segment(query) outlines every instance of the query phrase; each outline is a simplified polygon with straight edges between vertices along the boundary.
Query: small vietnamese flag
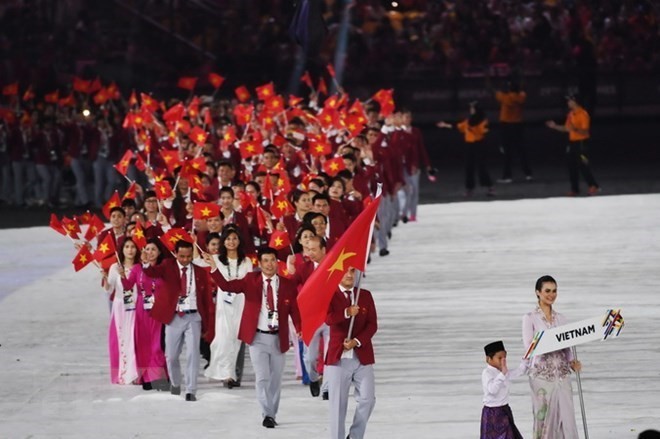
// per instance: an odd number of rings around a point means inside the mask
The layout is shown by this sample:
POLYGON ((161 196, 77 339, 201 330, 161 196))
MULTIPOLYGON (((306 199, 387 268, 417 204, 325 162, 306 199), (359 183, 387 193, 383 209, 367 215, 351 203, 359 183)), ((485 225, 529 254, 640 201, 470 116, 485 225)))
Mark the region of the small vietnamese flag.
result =
POLYGON ((99 244, 96 250, 93 255, 94 259, 99 262, 109 257, 114 255, 116 251, 116 247, 114 238, 112 233, 107 233, 105 237, 99 244))
POLYGON ((204 125, 210 127, 212 127, 213 123, 213 121, 210 109, 208 107, 205 112, 204 110, 204 125))
POLYGON ((223 135, 223 140, 228 143, 232 143, 236 141, 237 139, 236 130, 234 126, 229 126, 223 135))
POLYGON ((75 99, 73 94, 72 92, 69 96, 59 99, 59 106, 63 106, 61 107, 67 106, 71 107, 75 106, 75 99))
POLYGON ((240 154, 242 159, 246 159, 252 157, 256 155, 262 154, 264 149, 262 144, 252 141, 246 141, 244 142, 240 142, 239 149, 240 154))
POLYGON ((91 83, 91 81, 85 80, 82 79, 76 76, 74 76, 73 81, 73 90, 78 92, 87 94, 90 93, 91 83))
POLYGON ((320 156, 324 156, 332 153, 331 145, 330 144, 323 134, 310 134, 308 138, 309 150, 309 154, 316 157, 320 156))
POLYGON ((197 79, 198 78, 192 77, 180 77, 177 83, 177 87, 191 91, 193 91, 196 85, 197 79))
POLYGON ((133 240, 136 245, 140 250, 146 246, 147 242, 144 232, 144 230, 140 222, 138 221, 135 226, 134 230, 133 231, 133 240))
POLYGON ((271 208, 271 212, 275 218, 281 218, 288 214, 293 213, 293 209, 291 205, 287 199, 284 193, 282 193, 274 198, 271 208))
POLYGON ((214 89, 218 89, 224 83, 225 79, 225 78, 220 75, 216 73, 211 72, 208 76, 208 79, 214 89))
POLYGON ((93 259, 93 257, 87 246, 88 245, 82 245, 79 251, 75 257, 72 262, 75 271, 77 272, 89 264, 93 259))
POLYGON ((32 86, 30 86, 24 93, 23 97, 23 101, 28 101, 34 99, 35 95, 33 91, 32 86))
POLYGON ((110 98, 111 97, 107 91, 107 90, 102 88, 101 90, 100 90, 94 95, 93 100, 95 104, 100 105, 105 104, 110 98))
POLYGON ((318 86, 318 94, 324 93, 322 94, 328 95, 328 91, 324 78, 320 78, 318 86))
POLYGON ((295 96, 296 95, 289 95, 288 105, 291 107, 295 107, 296 106, 303 101, 303 98, 295 96))
POLYGON ((188 135, 188 136, 196 145, 200 146, 204 145, 208 136, 208 133, 201 128, 197 126, 193 127, 188 135))
POLYGON ((147 167, 145 162, 141 155, 138 153, 137 155, 136 153, 136 158, 135 165, 137 169, 141 171, 145 171, 147 167))
POLYGON ((180 102, 175 105, 171 107, 163 114, 162 119, 168 122, 173 121, 180 121, 183 117, 185 109, 182 103, 180 102))
POLYGON ((277 250, 280 250, 287 247, 291 244, 289 236, 286 231, 281 231, 277 230, 272 233, 269 242, 269 246, 277 250))
POLYGON ((54 92, 44 95, 44 101, 47 103, 51 103, 55 104, 58 103, 59 99, 59 92, 60 91, 56 90, 54 92))
POLYGON ((265 107, 270 111, 273 113, 278 113, 284 111, 284 100, 282 96, 278 95, 265 100, 265 107))
POLYGON ((187 231, 182 228, 172 228, 159 238, 163 244, 164 244, 169 251, 173 252, 175 244, 180 240, 183 240, 192 243, 194 242, 192 238, 187 231))
POLYGON ((249 90, 248 92, 248 88, 242 85, 235 89, 235 93, 237 97, 240 102, 245 102, 249 100, 251 96, 249 90))
POLYGON ((132 150, 127 150, 119 162, 112 166, 118 171, 118 172, 124 176, 126 176, 130 162, 132 159, 134 155, 132 150))
POLYGON ((99 77, 98 76, 91 82, 89 91, 91 93, 99 91, 103 88, 103 86, 99 77))
POLYGON ((176 167, 180 166, 181 164, 179 157, 179 150, 171 150, 161 149, 160 154, 164 161, 169 172, 172 173, 176 167))
POLYGON ((346 168, 344 161, 342 157, 337 157, 326 161, 323 165, 323 170, 329 175, 333 177, 340 171, 346 168))
POLYGON ((257 97, 258 95, 259 100, 265 101, 269 99, 275 95, 274 86, 273 82, 271 82, 258 87, 256 87, 257 97))
POLYGON ((75 239, 78 239, 78 236, 81 232, 81 230, 77 220, 75 218, 69 219, 66 217, 62 217, 62 223, 63 229, 67 235, 75 239))
POLYGON ((302 82, 307 85, 310 89, 314 89, 312 79, 308 71, 305 71, 305 72, 300 79, 301 81, 302 82))
POLYGON ((328 72, 332 78, 335 78, 336 76, 335 70, 332 64, 328 63, 326 67, 328 72))
POLYGON ((236 105, 234 109, 234 115, 236 119, 236 123, 242 126, 246 125, 251 121, 254 108, 252 105, 236 105))
POLYGON ((135 200, 137 195, 137 182, 133 181, 125 193, 122 198, 122 200, 131 199, 135 200))
POLYGON ((138 105, 138 102, 135 90, 133 89, 129 98, 128 103, 130 107, 132 107, 138 105))
POLYGON ((278 275, 289 279, 293 277, 289 272, 285 261, 278 260, 278 275))
POLYGON ((216 217, 220 215, 220 206, 215 203, 199 202, 195 202, 193 206, 193 219, 201 220, 216 217))
POLYGON ((85 241, 90 241, 96 237, 103 230, 105 226, 101 219, 95 214, 92 215, 88 223, 89 225, 84 237, 85 241))
POLYGON ((121 94, 119 89, 116 83, 114 81, 110 83, 110 84, 106 89, 110 99, 114 100, 118 100, 121 98, 121 94))
POLYGON ((14 82, 14 83, 4 86, 2 91, 3 95, 8 96, 14 96, 18 94, 18 82, 14 82))
POLYGON ((167 180, 162 180, 155 183, 154 188, 156 195, 159 200, 163 200, 171 198, 173 195, 173 190, 170 184, 167 180))
POLYGON ((49 226, 58 233, 64 236, 68 235, 67 234, 63 226, 54 213, 51 213, 49 226))
POLYGON ((196 95, 191 101, 189 105, 187 110, 190 117, 190 118, 194 118, 198 117, 199 113, 199 108, 200 102, 199 98, 196 95))
POLYGON ((110 212, 113 208, 122 206, 121 205, 121 200, 117 191, 114 192, 114 193, 108 201, 102 208, 102 212, 109 221, 110 217, 110 212))
POLYGON ((142 107, 145 108, 151 112, 154 112, 158 110, 160 106, 158 102, 153 98, 145 93, 141 93, 140 95, 141 97, 142 107))

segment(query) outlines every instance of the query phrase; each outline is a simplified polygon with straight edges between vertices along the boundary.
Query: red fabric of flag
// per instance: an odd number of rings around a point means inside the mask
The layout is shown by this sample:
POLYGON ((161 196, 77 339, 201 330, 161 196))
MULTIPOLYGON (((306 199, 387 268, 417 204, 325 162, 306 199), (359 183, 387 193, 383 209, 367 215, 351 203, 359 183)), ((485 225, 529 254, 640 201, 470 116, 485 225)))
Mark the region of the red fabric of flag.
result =
POLYGON ((195 202, 193 206, 193 218, 199 220, 203 220, 219 216, 220 212, 220 208, 218 204, 214 203, 200 202, 195 202))
POLYGON ((282 193, 275 197, 271 206, 271 212, 275 218, 281 218, 288 214, 293 213, 293 208, 287 199, 284 193, 282 193))
POLYGON ((351 267, 364 271, 371 241, 374 221, 380 201, 379 195, 354 221, 329 252, 301 289, 297 299, 302 322, 303 341, 309 344, 314 333, 325 320, 329 304, 345 272, 351 267))
POLYGON ((138 248, 138 249, 142 249, 146 246, 147 242, 146 237, 144 233, 144 230, 140 222, 138 221, 135 226, 132 237, 134 242, 138 248))
POLYGON ((74 91, 87 94, 90 93, 91 87, 91 81, 85 80, 82 79, 78 77, 74 77, 73 80, 73 89, 74 91))
POLYGON ((78 221, 75 218, 71 219, 63 216, 61 225, 62 224, 64 232, 69 236, 75 239, 78 239, 78 235, 82 232, 81 231, 78 221))
POLYGON ((102 208, 102 212, 109 221, 110 217, 110 210, 115 207, 120 207, 121 205, 121 200, 117 191, 114 192, 114 193, 108 201, 102 208))
POLYGON ((161 180, 163 181, 156 182, 154 186, 154 190, 159 201, 160 200, 170 199, 173 195, 173 190, 170 184, 167 180, 161 180))
POLYGON ((220 75, 216 73, 211 72, 208 76, 209 83, 213 86, 214 89, 218 89, 225 82, 225 78, 220 75))
POLYGON ((67 234, 63 226, 57 217, 54 213, 51 213, 50 219, 49 226, 58 233, 64 236, 67 234))
POLYGON ((126 176, 128 169, 128 168, 133 157, 133 151, 131 150, 127 150, 124 154, 119 162, 114 165, 113 165, 118 172, 124 176, 126 176))
POLYGON ((256 92, 259 100, 265 101, 271 98, 275 95, 274 85, 273 82, 271 82, 258 87, 256 87, 256 92))
POLYGON ((129 186, 127 190, 124 194, 122 198, 122 200, 131 199, 135 200, 137 195, 137 184, 136 182, 132 182, 129 186))
POLYGON ((32 86, 31 86, 24 92, 23 97, 23 101, 28 101, 34 99, 35 95, 33 91, 32 86))
POLYGON ((44 96, 44 101, 47 103, 57 104, 59 100, 59 91, 57 90, 53 92, 45 95, 44 96))
POLYGON ((335 78, 336 76, 335 70, 332 64, 328 63, 326 67, 328 72, 332 78, 335 78))
POLYGON ((313 89, 313 82, 311 76, 308 71, 304 71, 306 72, 301 76, 300 80, 305 84, 311 89, 313 89))
POLYGON ((191 130, 188 136, 195 144, 199 146, 203 146, 205 143, 208 136, 207 132, 201 128, 197 126, 196 126, 191 129, 191 130))
POLYGON ((14 83, 7 85, 3 87, 3 95, 8 96, 13 96, 18 95, 18 82, 14 82, 14 83))
POLYGON ((112 233, 107 233, 105 237, 98 245, 96 250, 93 255, 94 259, 99 262, 107 258, 115 255, 116 251, 116 245, 114 237, 112 233))
POLYGON ((342 157, 337 157, 326 161, 323 165, 323 170, 329 175, 333 177, 340 171, 346 168, 342 157))
POLYGON ((291 244, 289 236, 286 231, 281 231, 277 230, 272 233, 269 242, 269 246, 277 250, 283 249, 287 247, 291 244))
POLYGON ((182 228, 173 228, 160 237, 161 242, 166 246, 166 248, 173 253, 175 244, 180 240, 183 240, 188 242, 193 243, 193 239, 192 238, 187 231, 182 228))
POLYGON ((236 96, 240 102, 245 102, 249 100, 251 96, 249 91, 246 86, 241 85, 235 89, 235 92, 236 96))
POLYGON ((72 262, 75 271, 77 272, 89 264, 93 259, 92 255, 87 246, 83 245, 78 252, 72 262))
POLYGON ((193 91, 196 85, 197 79, 198 78, 192 77, 182 77, 178 79, 177 86, 180 88, 185 89, 191 91, 193 91))

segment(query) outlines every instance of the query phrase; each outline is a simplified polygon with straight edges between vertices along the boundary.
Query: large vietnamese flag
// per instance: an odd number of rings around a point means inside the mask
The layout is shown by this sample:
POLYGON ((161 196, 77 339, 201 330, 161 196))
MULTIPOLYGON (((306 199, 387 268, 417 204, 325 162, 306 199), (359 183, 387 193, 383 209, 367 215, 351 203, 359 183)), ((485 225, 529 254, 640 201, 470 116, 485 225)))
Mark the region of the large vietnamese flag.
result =
POLYGON ((302 324, 303 341, 308 345, 314 333, 325 320, 330 302, 345 272, 351 267, 364 271, 366 267, 373 230, 374 223, 381 197, 379 189, 376 199, 366 207, 345 232, 305 283, 297 298, 302 324))

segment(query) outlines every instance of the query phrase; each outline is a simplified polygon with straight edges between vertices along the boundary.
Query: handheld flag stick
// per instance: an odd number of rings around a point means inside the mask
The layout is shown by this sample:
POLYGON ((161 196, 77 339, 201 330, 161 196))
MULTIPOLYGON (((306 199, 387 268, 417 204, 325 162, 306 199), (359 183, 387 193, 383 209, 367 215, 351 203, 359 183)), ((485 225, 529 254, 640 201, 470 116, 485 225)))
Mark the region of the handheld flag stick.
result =
MULTIPOLYGON (((581 383, 580 371, 576 371, 577 383, 581 409, 581 413, 582 417, 585 436, 585 439, 589 439, 588 429, 587 424, 585 410, 583 394, 581 383)), ((576 347, 572 346, 572 350, 573 356, 575 361, 578 361, 576 347)))
MULTIPOLYGON (((353 301, 352 305, 356 305, 358 303, 360 294, 360 285, 362 277, 362 271, 359 271, 358 278, 357 277, 356 287, 357 291, 354 298, 354 303, 353 301)), ((351 319, 349 327, 347 339, 350 340, 352 337, 353 328, 354 326, 355 316, 352 316, 351 319)))

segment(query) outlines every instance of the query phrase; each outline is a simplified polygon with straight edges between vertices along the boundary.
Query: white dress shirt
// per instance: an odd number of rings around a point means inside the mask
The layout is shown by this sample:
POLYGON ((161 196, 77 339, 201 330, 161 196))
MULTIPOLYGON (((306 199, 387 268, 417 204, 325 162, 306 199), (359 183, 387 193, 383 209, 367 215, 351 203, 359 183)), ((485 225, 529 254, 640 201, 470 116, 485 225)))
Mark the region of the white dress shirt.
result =
MULTIPOLYGON (((186 289, 187 296, 183 301, 183 303, 177 303, 177 311, 186 311, 197 310, 196 289, 196 285, 194 273, 193 265, 192 263, 187 265, 186 276, 187 276, 186 289)), ((183 266, 177 260, 177 265, 179 269, 179 273, 181 277, 183 266)))
MULTIPOLYGON (((260 312, 258 322, 257 328, 262 331, 269 331, 273 330, 269 327, 268 309, 267 302, 267 284, 266 280, 268 279, 262 272, 263 288, 263 294, 260 312)), ((271 287, 273 291, 273 301, 274 307, 273 311, 277 310, 278 300, 278 295, 279 279, 277 275, 273 275, 271 279, 271 287)))
POLYGON ((489 365, 482 371, 483 404, 488 407, 500 407, 509 404, 509 394, 510 380, 514 379, 524 374, 527 369, 526 363, 522 362, 518 368, 510 371, 505 375, 495 367, 489 365))

